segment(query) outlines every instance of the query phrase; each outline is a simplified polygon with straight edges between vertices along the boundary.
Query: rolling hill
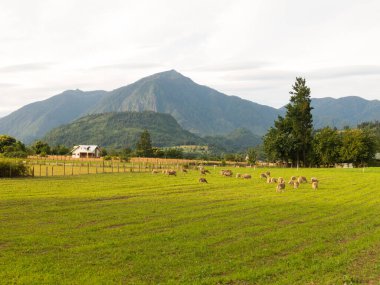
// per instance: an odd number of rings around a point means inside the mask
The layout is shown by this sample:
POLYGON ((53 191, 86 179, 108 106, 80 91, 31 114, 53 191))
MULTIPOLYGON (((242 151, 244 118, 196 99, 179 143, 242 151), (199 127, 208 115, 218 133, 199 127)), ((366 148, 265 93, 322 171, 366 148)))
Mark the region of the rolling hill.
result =
POLYGON ((203 139, 183 129, 171 115, 145 111, 143 112, 119 112, 87 115, 69 124, 58 127, 48 132, 43 139, 51 145, 55 145, 62 144, 68 146, 72 146, 76 144, 97 144, 103 147, 120 148, 130 147, 134 148, 140 136, 141 132, 146 129, 150 132, 153 146, 170 146, 190 144, 204 144, 203 139))

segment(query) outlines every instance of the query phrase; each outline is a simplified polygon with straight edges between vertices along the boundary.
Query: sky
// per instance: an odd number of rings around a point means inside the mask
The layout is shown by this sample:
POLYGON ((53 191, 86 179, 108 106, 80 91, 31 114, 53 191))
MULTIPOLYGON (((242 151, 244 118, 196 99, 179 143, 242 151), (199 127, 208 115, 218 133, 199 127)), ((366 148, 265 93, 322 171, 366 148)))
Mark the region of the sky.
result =
POLYGON ((359 96, 372 100, 380 98, 380 1, 376 0, 285 0, 149 0, 61 0, 0 0, 0 118, 29 103, 46 99, 67 89, 96 90, 112 90, 157 72, 174 69, 198 83, 215 89, 228 95, 232 95, 277 108, 286 104, 289 99, 289 92, 297 76, 305 77, 313 98, 330 97, 359 96))

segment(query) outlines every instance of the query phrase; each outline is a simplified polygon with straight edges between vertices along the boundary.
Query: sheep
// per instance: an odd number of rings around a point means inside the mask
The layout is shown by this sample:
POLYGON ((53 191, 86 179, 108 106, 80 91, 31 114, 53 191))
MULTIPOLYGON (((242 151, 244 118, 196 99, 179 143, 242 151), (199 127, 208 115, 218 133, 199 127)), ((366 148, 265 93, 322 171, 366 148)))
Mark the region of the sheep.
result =
POLYGON ((294 189, 298 189, 299 188, 299 184, 301 184, 297 181, 294 181, 293 185, 294 189))
POLYGON ((185 169, 182 169, 183 174, 184 173, 186 173, 189 172, 185 169))
POLYGON ((300 184, 303 183, 307 183, 307 181, 306 177, 302 176, 300 176, 299 178, 298 176, 298 181, 300 184))
POLYGON ((237 173, 236 176, 236 178, 241 178, 241 174, 239 173, 237 173))
POLYGON ((266 183, 267 181, 267 183, 271 183, 272 181, 271 177, 267 177, 266 183))
POLYGON ((317 190, 318 188, 318 182, 312 182, 312 188, 313 190, 317 190))
POLYGON ((319 182, 317 178, 313 177, 311 179, 311 183, 316 182, 318 183, 319 182))
POLYGON ((251 179, 251 175, 249 174, 243 174, 241 177, 244 179, 251 179))
POLYGON ((199 178, 199 182, 202 183, 208 183, 206 179, 207 178, 199 178))
POLYGON ((156 170, 152 170, 152 174, 157 174, 159 172, 156 170))
POLYGON ((233 174, 234 173, 230 170, 222 170, 221 173, 222 177, 223 176, 231 177, 233 174))
POLYGON ((176 171, 174 170, 167 170, 166 173, 167 175, 171 175, 176 176, 176 171))
POLYGON ((261 173, 260 176, 260 178, 265 178, 266 180, 267 176, 265 173, 261 173))
POLYGON ((284 178, 280 177, 278 179, 278 183, 285 183, 285 182, 284 178))
POLYGON ((270 176, 271 175, 269 171, 267 171, 265 172, 266 176, 270 176))
POLYGON ((271 183, 277 183, 278 182, 277 178, 273 178, 275 177, 271 178, 271 183))
POLYGON ((285 184, 286 185, 283 181, 283 183, 278 183, 276 187, 276 192, 283 192, 285 188, 285 184))
POLYGON ((292 176, 289 181, 288 184, 294 184, 294 183, 297 179, 297 177, 293 176, 292 176))

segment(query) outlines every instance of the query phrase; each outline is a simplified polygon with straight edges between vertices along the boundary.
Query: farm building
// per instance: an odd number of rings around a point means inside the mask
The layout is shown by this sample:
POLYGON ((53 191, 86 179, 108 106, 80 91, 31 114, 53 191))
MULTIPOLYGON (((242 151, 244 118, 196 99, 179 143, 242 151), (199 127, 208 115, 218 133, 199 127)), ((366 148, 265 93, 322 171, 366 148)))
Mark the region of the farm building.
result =
POLYGON ((71 152, 73 158, 99 158, 100 156, 100 148, 96 145, 77 145, 79 146, 74 146, 71 152))

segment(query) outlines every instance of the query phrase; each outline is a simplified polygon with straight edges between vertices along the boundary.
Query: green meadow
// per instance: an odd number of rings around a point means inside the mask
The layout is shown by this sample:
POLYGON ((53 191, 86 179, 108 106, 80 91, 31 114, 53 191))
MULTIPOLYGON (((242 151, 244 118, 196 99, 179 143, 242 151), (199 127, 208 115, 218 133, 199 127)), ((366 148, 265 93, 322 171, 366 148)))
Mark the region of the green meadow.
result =
POLYGON ((312 190, 310 184, 302 184, 297 191, 287 185, 284 193, 275 193, 275 184, 268 184, 258 176, 267 169, 233 168, 234 172, 253 174, 251 180, 221 177, 218 169, 209 168, 211 174, 206 176, 208 184, 198 183, 199 173, 195 170, 173 176, 145 173, 124 173, 0 180, 0 284, 7 284, 374 284, 380 284, 380 168, 354 169, 270 169, 272 176, 288 178, 293 175, 316 176, 320 182, 318 191, 312 190))

